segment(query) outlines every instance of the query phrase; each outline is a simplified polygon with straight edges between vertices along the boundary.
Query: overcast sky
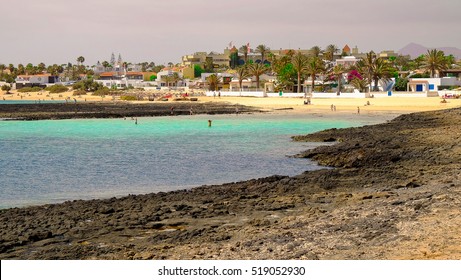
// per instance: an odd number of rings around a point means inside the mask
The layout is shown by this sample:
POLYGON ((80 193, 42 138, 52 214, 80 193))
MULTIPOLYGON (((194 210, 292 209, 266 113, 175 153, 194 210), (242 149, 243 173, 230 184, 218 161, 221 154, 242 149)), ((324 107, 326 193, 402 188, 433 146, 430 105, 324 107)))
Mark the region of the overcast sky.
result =
POLYGON ((461 47, 461 0, 387 0, 383 1, 367 0, 226 0, 66 0, 0 0, 2 11, 0 18, 0 63, 8 64, 29 63, 61 64, 69 62, 76 63, 77 56, 84 56, 86 65, 93 65, 98 61, 110 60, 111 53, 120 54, 125 61, 136 63, 145 61, 163 64, 180 62, 181 56, 199 51, 212 51, 221 52, 231 43, 237 47, 250 43, 252 49, 261 43, 272 49, 308 49, 315 45, 324 48, 331 43, 341 48, 347 43, 350 47, 358 46, 360 52, 388 50, 398 50, 411 42, 418 43, 428 47, 461 47))

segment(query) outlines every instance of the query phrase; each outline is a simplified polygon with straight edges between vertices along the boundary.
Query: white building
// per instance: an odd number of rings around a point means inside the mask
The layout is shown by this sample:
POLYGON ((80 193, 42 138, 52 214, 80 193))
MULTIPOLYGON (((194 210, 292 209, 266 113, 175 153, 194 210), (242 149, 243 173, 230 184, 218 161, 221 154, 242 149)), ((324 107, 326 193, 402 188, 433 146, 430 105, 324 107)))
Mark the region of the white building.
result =
POLYGON ((442 78, 410 78, 407 87, 407 91, 424 93, 435 92, 451 87, 457 87, 461 86, 461 79, 457 77, 444 77, 442 78))
POLYGON ((44 87, 48 84, 52 84, 56 83, 60 81, 58 76, 54 76, 50 74, 39 74, 35 75, 18 75, 16 79, 15 80, 16 85, 16 89, 19 89, 25 87, 29 87, 40 86, 44 87))
POLYGON ((346 68, 353 66, 359 61, 362 59, 359 59, 354 56, 344 56, 346 57, 339 58, 335 60, 336 65, 342 65, 346 68))

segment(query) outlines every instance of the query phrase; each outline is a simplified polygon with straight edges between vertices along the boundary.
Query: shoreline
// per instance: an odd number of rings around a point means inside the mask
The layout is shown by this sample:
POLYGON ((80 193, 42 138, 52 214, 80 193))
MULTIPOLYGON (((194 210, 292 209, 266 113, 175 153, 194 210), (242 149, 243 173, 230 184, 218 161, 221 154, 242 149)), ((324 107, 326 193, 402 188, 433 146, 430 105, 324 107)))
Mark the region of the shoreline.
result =
MULTIPOLYGON (((307 172, 292 177, 276 176, 214 186, 204 186, 186 190, 89 201, 70 201, 62 203, 0 210, 1 231, 0 254, 1 259, 457 259, 461 258, 461 239, 457 230, 461 225, 457 202, 461 199, 461 178, 458 174, 461 151, 459 122, 461 109, 449 109, 440 111, 427 110, 423 112, 401 115, 390 122, 358 128, 334 129, 297 137, 298 141, 310 141, 341 140, 333 146, 322 146, 302 153, 297 156, 310 158, 322 165, 336 168, 307 172)), ((324 104, 320 111, 311 113, 328 114, 328 105, 324 104)), ((340 112, 354 117, 352 108, 340 112)), ((270 106, 280 108, 287 104, 276 104, 270 106)))

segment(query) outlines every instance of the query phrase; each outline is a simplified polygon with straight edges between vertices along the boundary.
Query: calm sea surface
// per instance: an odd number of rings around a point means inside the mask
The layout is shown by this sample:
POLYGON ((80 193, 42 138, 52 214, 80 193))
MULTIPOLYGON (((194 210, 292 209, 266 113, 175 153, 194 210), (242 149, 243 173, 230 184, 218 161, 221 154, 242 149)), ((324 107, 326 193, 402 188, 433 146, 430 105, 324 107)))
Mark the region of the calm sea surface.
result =
POLYGON ((365 120, 334 120, 325 118, 290 115, 278 115, 198 116, 139 118, 137 126, 132 119, 97 119, 30 121, 0 121, 0 208, 62 202, 67 200, 99 198, 173 190, 202 185, 218 184, 274 175, 294 175, 320 167, 305 159, 297 159, 286 157, 315 146, 313 144, 292 142, 290 136, 336 127, 348 127, 366 124, 365 120), (208 118, 212 118, 212 127, 208 127, 208 118))

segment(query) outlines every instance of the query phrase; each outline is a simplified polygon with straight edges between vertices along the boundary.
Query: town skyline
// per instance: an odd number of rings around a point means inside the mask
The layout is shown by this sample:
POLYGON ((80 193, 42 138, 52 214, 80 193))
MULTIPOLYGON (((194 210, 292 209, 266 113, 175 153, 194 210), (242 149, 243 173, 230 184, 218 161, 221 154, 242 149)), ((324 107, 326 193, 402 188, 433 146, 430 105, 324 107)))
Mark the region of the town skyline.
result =
POLYGON ((45 0, 41 1, 26 0, 8 4, 11 11, 0 19, 1 25, 9 27, 0 29, 2 44, 0 51, 0 63, 25 64, 55 64, 76 63, 77 57, 84 56, 87 66, 110 59, 111 53, 122 54, 124 61, 136 63, 152 61, 158 64, 179 63, 182 56, 200 51, 211 52, 221 52, 231 43, 237 47, 250 43, 252 50, 258 45, 263 44, 274 50, 285 49, 308 49, 314 46, 325 47, 331 43, 341 49, 347 44, 351 48, 357 46, 361 52, 392 50, 397 51, 412 42, 432 48, 461 46, 461 39, 456 36, 456 28, 461 25, 461 20, 457 14, 461 7, 461 2, 454 0, 442 0, 435 3, 426 0, 405 2, 390 0, 384 4, 361 0, 353 0, 345 4, 340 0, 310 1, 286 0, 282 6, 279 1, 250 2, 238 0, 228 3, 205 0, 190 1, 180 0, 157 4, 147 0, 119 1, 93 1, 45 0))

